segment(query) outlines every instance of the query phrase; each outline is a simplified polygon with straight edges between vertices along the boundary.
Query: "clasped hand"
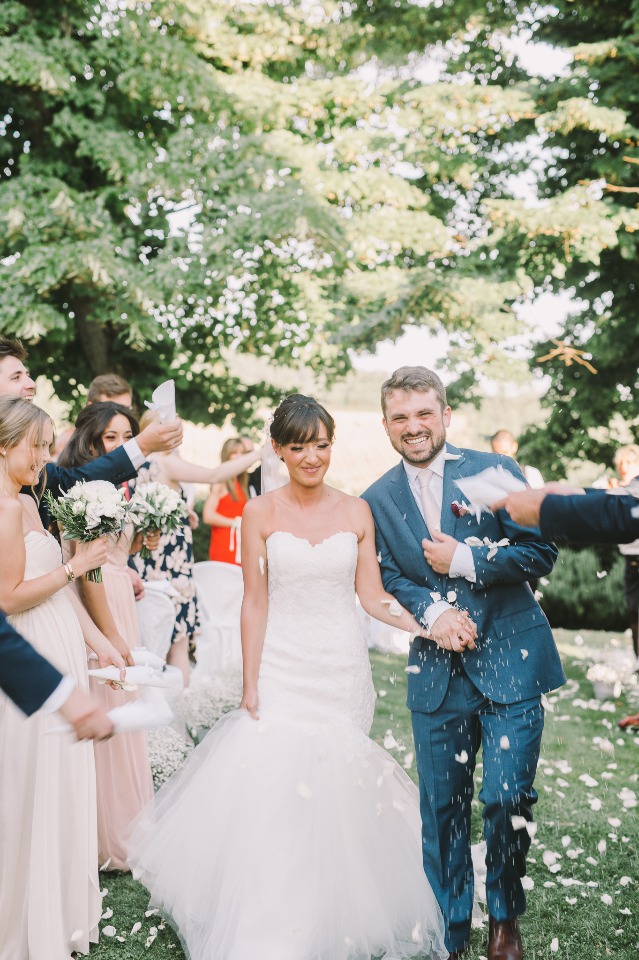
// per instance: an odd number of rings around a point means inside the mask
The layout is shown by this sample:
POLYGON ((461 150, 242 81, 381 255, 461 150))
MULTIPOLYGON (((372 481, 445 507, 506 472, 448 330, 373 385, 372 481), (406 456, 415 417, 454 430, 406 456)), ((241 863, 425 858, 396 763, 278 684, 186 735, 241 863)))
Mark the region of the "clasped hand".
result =
POLYGON ((461 611, 454 608, 448 608, 435 621, 430 631, 430 637, 440 648, 455 652, 462 652, 476 649, 475 641, 477 637, 477 627, 466 611, 461 611))

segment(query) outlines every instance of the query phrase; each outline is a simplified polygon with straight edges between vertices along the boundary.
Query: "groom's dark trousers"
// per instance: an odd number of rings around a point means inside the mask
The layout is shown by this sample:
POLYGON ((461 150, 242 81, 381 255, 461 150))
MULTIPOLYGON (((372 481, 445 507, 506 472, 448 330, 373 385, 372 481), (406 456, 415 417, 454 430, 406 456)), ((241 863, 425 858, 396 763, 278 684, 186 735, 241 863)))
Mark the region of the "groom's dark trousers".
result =
POLYGON ((522 885, 529 834, 513 816, 530 821, 536 796, 533 788, 543 724, 540 696, 566 682, 550 628, 526 581, 551 571, 558 551, 542 539, 538 530, 518 527, 504 511, 480 514, 452 509, 462 495, 455 481, 498 464, 522 480, 521 471, 510 458, 447 446, 454 458, 445 463, 440 530, 471 547, 476 581, 436 573, 425 560, 422 542, 429 533, 409 485, 404 465, 400 463, 363 494, 373 512, 383 585, 420 621, 430 605, 445 597, 467 612, 478 629, 477 650, 454 655, 429 640, 418 638, 410 645, 407 707, 411 710, 420 784, 425 871, 445 917, 447 950, 462 951, 469 941, 474 885, 470 849, 470 809, 476 753, 482 742, 482 788, 478 798, 483 802, 484 832, 487 846, 488 908, 494 919, 513 919, 525 911, 525 895, 522 885))
POLYGON ((482 770, 480 798, 483 805, 484 831, 488 851, 486 889, 489 912, 495 919, 504 920, 524 913, 525 905, 520 879, 526 872, 525 858, 530 844, 530 834, 513 817, 532 821, 532 806, 538 798, 533 785, 539 754, 545 713, 538 697, 507 704, 495 703, 483 695, 469 678, 458 655, 454 654, 449 686, 442 704, 432 713, 412 712, 412 719, 419 779, 424 869, 445 918, 447 930, 446 942, 449 950, 462 950, 468 943, 473 902, 474 882, 469 833, 477 752, 480 742, 482 746, 482 770))

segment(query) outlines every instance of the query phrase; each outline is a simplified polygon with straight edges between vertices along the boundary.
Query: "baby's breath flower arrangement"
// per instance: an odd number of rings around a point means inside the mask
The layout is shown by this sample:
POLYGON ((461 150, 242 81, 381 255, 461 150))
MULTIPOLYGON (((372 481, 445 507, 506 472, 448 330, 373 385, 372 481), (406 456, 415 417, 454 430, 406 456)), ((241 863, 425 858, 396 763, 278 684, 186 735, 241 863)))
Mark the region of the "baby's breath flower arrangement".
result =
POLYGON ((242 697, 242 678, 241 671, 229 671, 213 677, 200 678, 185 690, 182 705, 183 717, 189 732, 194 740, 199 741, 205 734, 225 713, 238 708, 242 697))
MULTIPOLYGON (((107 534, 114 534, 122 532, 129 510, 123 491, 107 481, 97 480, 95 481, 79 481, 57 499, 47 490, 45 496, 51 515, 59 523, 63 539, 89 542, 107 534)), ((102 582, 101 567, 87 572, 86 580, 97 583, 102 582)))
MULTIPOLYGON (((136 486, 135 492, 129 504, 130 512, 130 517, 135 527, 136 531, 145 534, 158 531, 165 533, 179 528, 186 518, 187 514, 184 502, 178 493, 166 485, 158 482, 148 482, 136 486)), ((144 544, 139 552, 142 559, 149 559, 153 554, 144 544)))
POLYGON ((154 785, 156 790, 169 779, 180 767, 188 757, 193 748, 192 744, 185 741, 176 730, 169 726, 164 726, 148 732, 148 752, 154 785))

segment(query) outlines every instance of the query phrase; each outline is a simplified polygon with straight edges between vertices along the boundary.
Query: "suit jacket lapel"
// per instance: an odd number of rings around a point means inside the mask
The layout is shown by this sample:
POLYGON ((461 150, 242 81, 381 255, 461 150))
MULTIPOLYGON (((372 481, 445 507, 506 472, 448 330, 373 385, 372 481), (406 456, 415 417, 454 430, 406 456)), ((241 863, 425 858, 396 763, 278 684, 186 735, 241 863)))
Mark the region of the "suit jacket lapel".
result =
POLYGON ((447 452, 459 456, 459 459, 445 461, 443 484, 441 521, 441 532, 454 537, 457 522, 457 518, 452 509, 452 502, 462 500, 460 489, 454 484, 456 479, 464 475, 465 460, 461 450, 451 445, 447 445, 447 452))
POLYGON ((401 462, 390 474, 390 489, 391 495, 400 513, 421 549, 421 543, 424 537, 428 537, 428 529, 416 503, 415 499, 409 485, 407 474, 401 462))

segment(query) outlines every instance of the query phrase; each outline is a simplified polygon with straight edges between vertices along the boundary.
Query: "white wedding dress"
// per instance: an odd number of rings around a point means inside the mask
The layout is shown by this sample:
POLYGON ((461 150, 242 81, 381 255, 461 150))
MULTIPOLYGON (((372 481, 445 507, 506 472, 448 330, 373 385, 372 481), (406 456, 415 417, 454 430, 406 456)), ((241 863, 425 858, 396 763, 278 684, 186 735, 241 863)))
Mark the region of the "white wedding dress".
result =
POLYGON ((158 794, 155 803, 139 820, 132 841, 130 859, 134 873, 150 890, 153 903, 175 925, 190 960, 355 960, 446 957, 441 914, 422 869, 418 790, 391 756, 367 736, 373 717, 374 693, 365 640, 359 627, 354 594, 357 542, 354 532, 337 533, 316 546, 287 532, 275 532, 267 540, 269 609, 259 680, 260 718, 256 723, 244 709, 228 714, 212 729, 184 766, 158 794))

